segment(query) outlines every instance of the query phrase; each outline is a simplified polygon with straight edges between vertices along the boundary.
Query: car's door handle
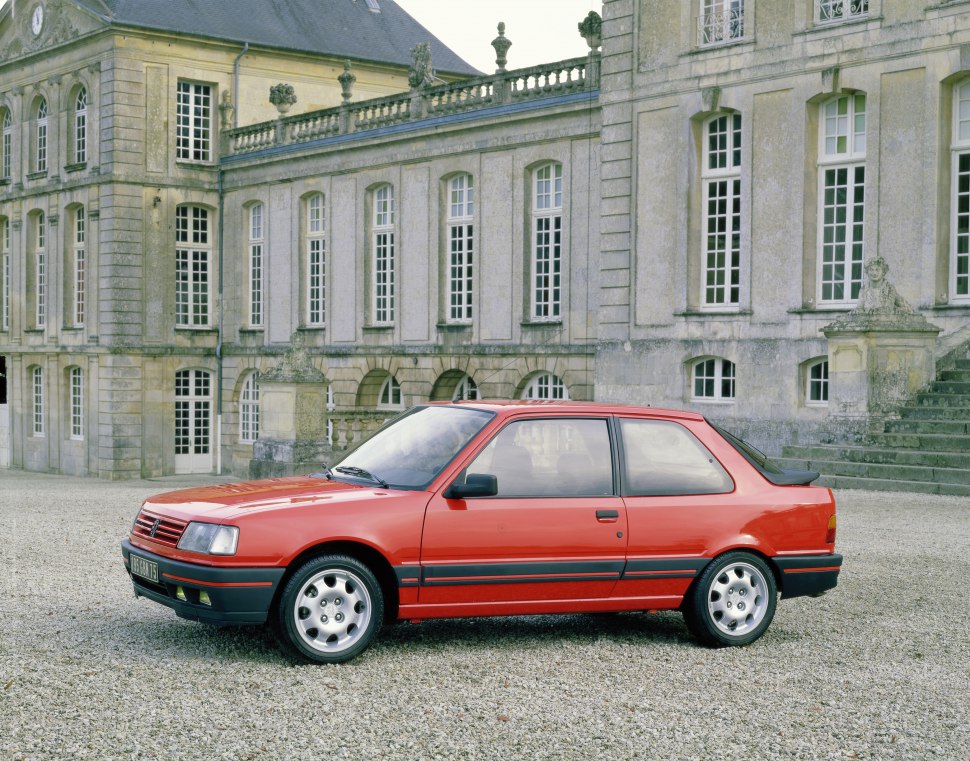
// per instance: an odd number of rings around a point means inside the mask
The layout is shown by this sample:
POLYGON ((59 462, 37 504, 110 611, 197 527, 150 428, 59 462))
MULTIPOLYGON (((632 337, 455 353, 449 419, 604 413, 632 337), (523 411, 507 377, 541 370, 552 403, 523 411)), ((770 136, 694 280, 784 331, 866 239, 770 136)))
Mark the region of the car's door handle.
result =
POLYGON ((599 522, 616 522, 619 517, 619 510, 603 509, 596 509, 596 517, 599 522))

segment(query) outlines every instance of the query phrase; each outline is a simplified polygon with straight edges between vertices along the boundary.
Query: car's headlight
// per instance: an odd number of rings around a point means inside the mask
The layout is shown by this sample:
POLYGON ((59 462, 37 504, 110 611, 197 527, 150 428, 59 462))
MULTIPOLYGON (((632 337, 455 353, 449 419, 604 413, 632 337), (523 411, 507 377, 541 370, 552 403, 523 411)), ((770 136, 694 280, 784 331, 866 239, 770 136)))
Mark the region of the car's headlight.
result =
POLYGON ((196 522, 190 522, 184 531, 177 547, 182 550, 206 554, 221 555, 235 555, 238 539, 238 527, 196 522))

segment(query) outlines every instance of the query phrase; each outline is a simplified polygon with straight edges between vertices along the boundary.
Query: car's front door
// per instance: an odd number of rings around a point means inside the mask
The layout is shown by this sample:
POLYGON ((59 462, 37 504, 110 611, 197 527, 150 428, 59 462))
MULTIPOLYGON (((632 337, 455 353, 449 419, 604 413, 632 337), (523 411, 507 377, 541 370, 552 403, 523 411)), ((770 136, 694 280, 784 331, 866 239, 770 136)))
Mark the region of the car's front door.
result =
POLYGON ((555 417, 514 420, 502 428, 461 473, 459 480, 475 473, 496 476, 497 495, 453 500, 440 493, 428 504, 421 551, 422 573, 419 600, 421 604, 454 606, 454 614, 488 611, 489 603, 498 611, 541 612, 544 602, 552 610, 554 601, 607 598, 622 573, 626 548, 626 515, 622 500, 616 496, 613 452, 608 421, 603 418, 555 417))

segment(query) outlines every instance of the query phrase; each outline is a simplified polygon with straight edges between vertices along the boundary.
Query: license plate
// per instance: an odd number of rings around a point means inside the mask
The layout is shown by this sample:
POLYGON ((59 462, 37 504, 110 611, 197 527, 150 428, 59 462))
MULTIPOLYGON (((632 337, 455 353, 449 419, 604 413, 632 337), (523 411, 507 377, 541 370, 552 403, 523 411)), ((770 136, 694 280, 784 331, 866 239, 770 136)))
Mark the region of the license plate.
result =
POLYGON ((158 583, 159 579, 158 574, 158 563, 148 560, 134 554, 130 554, 130 567, 132 573, 153 582, 158 583))

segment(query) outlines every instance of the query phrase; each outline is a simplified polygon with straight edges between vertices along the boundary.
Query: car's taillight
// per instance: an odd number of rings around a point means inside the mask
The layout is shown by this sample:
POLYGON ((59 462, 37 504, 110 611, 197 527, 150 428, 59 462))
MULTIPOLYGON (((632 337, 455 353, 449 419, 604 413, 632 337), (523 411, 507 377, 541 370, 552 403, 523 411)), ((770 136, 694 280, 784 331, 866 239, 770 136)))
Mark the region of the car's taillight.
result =
POLYGON ((835 543, 837 520, 836 515, 832 514, 829 519, 825 540, 826 544, 835 543))

